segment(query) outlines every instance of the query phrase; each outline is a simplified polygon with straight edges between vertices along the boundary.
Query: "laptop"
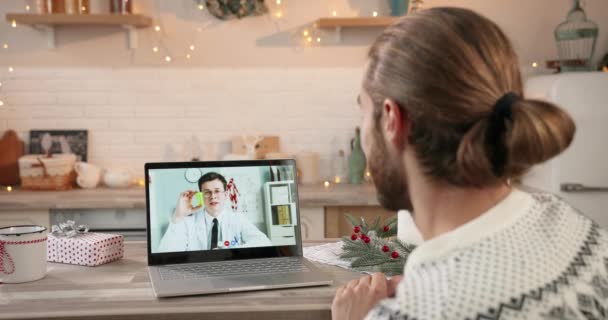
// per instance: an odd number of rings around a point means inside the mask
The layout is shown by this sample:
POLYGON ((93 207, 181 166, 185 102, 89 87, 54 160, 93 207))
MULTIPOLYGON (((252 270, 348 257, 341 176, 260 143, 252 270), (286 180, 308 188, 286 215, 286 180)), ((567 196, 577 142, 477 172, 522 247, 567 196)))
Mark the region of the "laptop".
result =
POLYGON ((330 276, 322 272, 303 257, 298 195, 297 175, 294 160, 268 160, 150 163, 145 163, 146 188, 148 269, 155 297, 165 297, 328 285, 333 284, 330 276))

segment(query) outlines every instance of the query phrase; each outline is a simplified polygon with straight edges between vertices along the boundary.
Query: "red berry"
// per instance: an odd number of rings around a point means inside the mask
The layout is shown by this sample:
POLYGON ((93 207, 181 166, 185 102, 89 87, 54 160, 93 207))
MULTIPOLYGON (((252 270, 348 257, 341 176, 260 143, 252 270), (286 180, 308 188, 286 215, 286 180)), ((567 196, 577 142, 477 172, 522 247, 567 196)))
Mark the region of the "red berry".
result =
POLYGON ((351 236, 351 240, 357 240, 358 237, 357 234, 352 234, 351 236))
POLYGON ((355 226, 353 229, 355 233, 359 233, 360 231, 360 227, 359 226, 355 226))
POLYGON ((394 251, 393 251, 391 255, 392 258, 395 259, 399 257, 399 256, 398 252, 394 251))
POLYGON ((390 230, 389 226, 384 226, 383 230, 384 232, 388 232, 390 230))
POLYGON ((365 237, 364 242, 366 243, 370 243, 371 239, 369 237, 365 237))
POLYGON ((385 244, 382 248, 382 249, 383 252, 387 252, 391 249, 387 246, 385 244))

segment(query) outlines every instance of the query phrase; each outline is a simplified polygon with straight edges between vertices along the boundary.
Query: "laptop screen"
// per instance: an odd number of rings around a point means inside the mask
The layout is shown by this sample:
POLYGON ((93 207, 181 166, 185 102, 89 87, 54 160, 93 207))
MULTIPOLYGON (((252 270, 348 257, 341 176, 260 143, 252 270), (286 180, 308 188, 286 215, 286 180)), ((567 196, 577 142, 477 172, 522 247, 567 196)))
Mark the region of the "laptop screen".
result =
POLYGON ((285 250, 276 250, 280 248, 290 248, 299 251, 299 220, 297 186, 294 160, 253 161, 199 162, 146 164, 148 217, 148 240, 149 256, 169 258, 175 262, 210 261, 285 255, 285 250))

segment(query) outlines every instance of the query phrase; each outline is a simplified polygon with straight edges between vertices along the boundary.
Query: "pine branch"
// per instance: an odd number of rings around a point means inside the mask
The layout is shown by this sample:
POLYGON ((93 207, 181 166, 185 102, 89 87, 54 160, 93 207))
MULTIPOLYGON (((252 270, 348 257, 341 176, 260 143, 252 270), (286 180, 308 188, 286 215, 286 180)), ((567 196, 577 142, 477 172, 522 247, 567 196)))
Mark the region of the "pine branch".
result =
POLYGON ((392 225, 395 225, 396 227, 398 220, 398 215, 396 214, 391 216, 385 220, 384 224, 390 227, 392 227, 392 225))
POLYGON ((365 234, 368 234, 370 230, 369 226, 363 217, 360 217, 361 224, 361 232, 365 234))
POLYGON ((393 239, 392 243, 394 244, 397 251, 402 255, 407 256, 414 250, 416 246, 415 245, 406 243, 401 240, 396 238, 397 239, 393 239))
POLYGON ((383 229, 380 236, 384 238, 395 237, 393 236, 397 235, 397 226, 395 225, 393 226, 389 226, 389 230, 385 232, 383 229))
POLYGON ((368 249, 368 245, 363 242, 359 240, 354 241, 347 237, 343 237, 342 240, 343 243, 342 248, 344 250, 366 250, 368 249))
POLYGON ((380 234, 382 231, 382 229, 379 229, 380 217, 381 216, 377 216, 374 220, 374 221, 371 226, 370 229, 376 231, 376 234, 380 234))
POLYGON ((399 275, 403 274, 405 262, 401 257, 397 259, 394 259, 386 263, 379 266, 379 271, 389 275, 399 275))
POLYGON ((360 232, 356 240, 352 240, 349 235, 342 238, 342 247, 343 251, 339 258, 351 261, 351 268, 362 271, 378 271, 393 275, 402 274, 405 263, 409 255, 415 246, 404 242, 394 237, 397 233, 398 219, 396 215, 390 217, 385 220, 383 224, 380 223, 380 217, 376 217, 371 225, 367 223, 363 217, 355 218, 350 214, 346 214, 346 217, 353 227, 360 227, 360 232), (367 235, 370 239, 370 243, 366 243, 360 239, 363 234, 367 235), (392 258, 392 252, 396 252, 400 255, 396 258, 392 258), (382 249, 387 246, 389 251, 385 252, 382 249), (384 231, 384 227, 388 227, 388 231, 384 231))
POLYGON ((359 226, 360 224, 357 219, 352 216, 351 214, 347 213, 345 215, 347 219, 351 224, 354 228, 354 226, 359 226))
POLYGON ((356 259, 351 263, 351 267, 356 268, 371 266, 378 266, 391 260, 390 256, 377 251, 372 251, 365 253, 360 257, 356 259))

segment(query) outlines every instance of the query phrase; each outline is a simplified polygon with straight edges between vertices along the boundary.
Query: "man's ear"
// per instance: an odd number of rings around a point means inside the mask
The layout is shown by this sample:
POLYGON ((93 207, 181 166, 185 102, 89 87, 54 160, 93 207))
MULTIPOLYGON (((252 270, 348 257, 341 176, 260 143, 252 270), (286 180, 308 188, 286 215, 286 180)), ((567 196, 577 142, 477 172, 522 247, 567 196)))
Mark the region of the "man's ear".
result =
POLYGON ((410 132, 410 124, 408 115, 399 106, 394 100, 389 99, 385 99, 383 103, 383 114, 382 119, 383 129, 386 140, 398 149, 402 149, 406 145, 410 132))

